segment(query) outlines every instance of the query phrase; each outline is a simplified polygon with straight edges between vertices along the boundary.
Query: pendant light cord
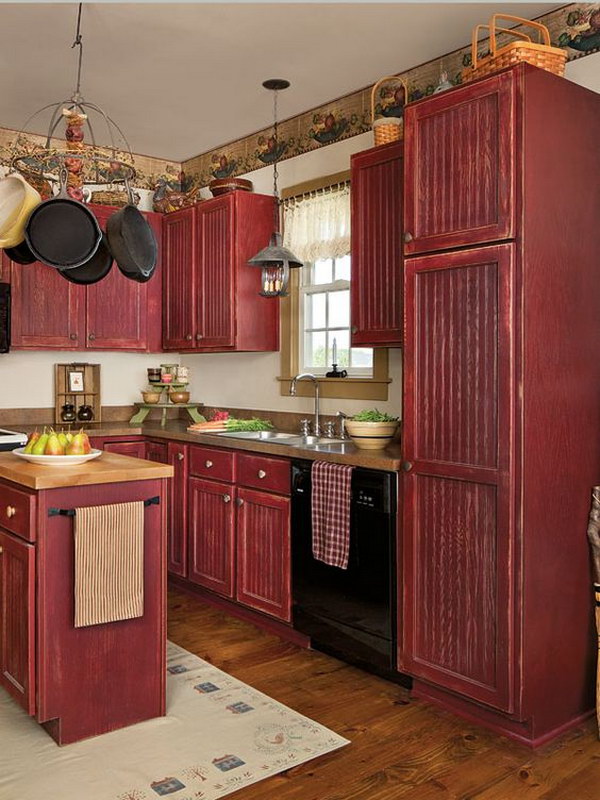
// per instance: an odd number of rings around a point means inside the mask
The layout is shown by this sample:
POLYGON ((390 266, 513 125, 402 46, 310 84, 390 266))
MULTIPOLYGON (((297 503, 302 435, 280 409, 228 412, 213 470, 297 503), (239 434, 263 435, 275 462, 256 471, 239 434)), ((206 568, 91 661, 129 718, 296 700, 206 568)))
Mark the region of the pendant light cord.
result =
POLYGON ((275 200, 274 207, 274 213, 275 233, 280 233, 280 203, 278 187, 278 161, 279 157, 278 138, 278 91, 274 89, 273 109, 274 121, 273 132, 275 157, 274 161, 273 178, 273 192, 275 200))
POLYGON ((78 10, 76 36, 71 48, 79 47, 77 78, 76 88, 73 97, 74 102, 78 102, 82 100, 80 92, 81 81, 82 63, 83 50, 81 30, 81 20, 83 3, 79 3, 78 10))

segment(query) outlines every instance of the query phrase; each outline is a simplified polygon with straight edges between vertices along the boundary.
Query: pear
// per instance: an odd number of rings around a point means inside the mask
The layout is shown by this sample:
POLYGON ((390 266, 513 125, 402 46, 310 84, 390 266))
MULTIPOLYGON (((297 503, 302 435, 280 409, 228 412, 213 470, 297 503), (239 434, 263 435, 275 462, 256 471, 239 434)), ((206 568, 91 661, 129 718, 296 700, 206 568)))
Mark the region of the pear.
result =
POLYGON ((29 435, 26 445, 24 449, 24 453, 31 454, 33 447, 37 441, 40 437, 40 433, 36 430, 29 435))
POLYGON ((37 455, 43 455, 45 451, 46 446, 49 436, 45 429, 42 434, 37 440, 33 446, 30 454, 37 455))
POLYGON ((85 455, 83 433, 77 433, 72 440, 68 445, 66 449, 66 455, 85 455))
POLYGON ((66 434, 62 431, 58 433, 58 437, 59 441, 63 448, 65 450, 69 441, 66 434))
POLYGON ((87 434, 82 432, 83 442, 84 453, 87 454, 91 453, 92 448, 87 434))
POLYGON ((72 442, 73 440, 73 436, 72 432, 68 431, 65 435, 68 443, 72 442))
POLYGON ((52 430, 49 436, 45 447, 44 454, 47 455, 60 456, 65 455, 65 448, 61 444, 58 436, 55 431, 52 430))

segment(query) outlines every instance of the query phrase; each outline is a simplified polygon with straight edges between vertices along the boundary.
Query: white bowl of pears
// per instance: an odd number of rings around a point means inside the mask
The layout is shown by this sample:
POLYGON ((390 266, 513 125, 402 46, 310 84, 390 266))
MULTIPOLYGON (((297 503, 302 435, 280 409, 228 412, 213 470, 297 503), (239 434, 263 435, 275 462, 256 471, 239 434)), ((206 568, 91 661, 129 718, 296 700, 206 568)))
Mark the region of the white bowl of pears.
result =
POLYGON ((32 463, 45 466, 75 466, 97 458, 102 454, 102 450, 91 448, 88 435, 81 430, 76 433, 61 431, 57 432, 52 428, 48 429, 44 428, 42 434, 37 430, 30 434, 25 447, 12 450, 13 454, 32 463))

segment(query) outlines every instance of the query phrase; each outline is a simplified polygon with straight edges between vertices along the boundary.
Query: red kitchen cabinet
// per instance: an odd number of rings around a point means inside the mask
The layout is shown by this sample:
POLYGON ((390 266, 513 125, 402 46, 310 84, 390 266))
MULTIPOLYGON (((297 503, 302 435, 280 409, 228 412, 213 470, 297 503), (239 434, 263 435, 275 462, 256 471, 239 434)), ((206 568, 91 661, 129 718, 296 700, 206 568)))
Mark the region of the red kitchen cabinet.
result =
POLYGON ((267 244, 273 227, 273 197, 237 191, 166 216, 163 223, 165 248, 164 307, 164 329, 163 344, 165 350, 205 352, 236 351, 273 351, 279 348, 279 304, 261 296, 260 270, 249 266, 247 261, 267 244))
POLYGON ((148 441, 146 444, 146 452, 145 457, 149 460, 155 461, 159 463, 168 463, 168 448, 166 442, 148 441))
MULTIPOLYGON (((148 283, 138 283, 125 277, 115 263, 107 277, 96 284, 83 286, 70 283, 54 269, 37 262, 31 265, 15 264, 3 256, 5 264, 10 267, 12 290, 12 346, 16 349, 121 350, 157 352, 162 348, 161 325, 162 319, 161 296, 161 215, 147 213, 147 217, 155 233, 159 247, 159 257, 155 274, 148 283)), ((91 206, 103 228, 107 219, 117 209, 101 206, 91 206)))
POLYGON ((104 443, 103 449, 109 452, 117 453, 123 455, 142 459, 146 458, 146 444, 144 440, 130 441, 111 441, 109 440, 104 443))
POLYGON ((405 255, 456 248, 511 238, 515 235, 517 207, 516 178, 517 174, 516 77, 514 71, 508 71, 465 86, 458 91, 445 92, 418 103, 407 105, 405 118, 404 245, 405 255))
POLYGON ((235 495, 235 489, 230 485, 217 481, 189 478, 189 552, 188 579, 192 582, 216 592, 226 597, 233 597, 234 589, 235 495))
POLYGON ((193 346, 195 329, 194 290, 195 285, 194 272, 194 231, 195 209, 190 207, 163 217, 164 269, 163 283, 164 291, 163 320, 163 344, 165 350, 176 350, 187 349, 193 346))
POLYGON ((168 571, 181 577, 187 577, 188 519, 188 511, 187 507, 188 497, 188 445, 174 441, 169 441, 167 447, 167 462, 174 467, 174 475, 171 481, 168 496, 169 502, 168 525, 168 571))
POLYGON ((237 531, 237 564, 236 599, 247 606, 287 622, 291 621, 290 530, 290 498, 239 487, 237 499, 238 510, 237 531))
POLYGON ((402 240, 403 142, 394 142, 387 145, 373 148, 351 156, 351 200, 352 208, 351 231, 351 340, 352 346, 399 346, 402 342, 402 240))
POLYGON ((407 260, 405 267, 406 320, 404 362, 405 376, 403 442, 405 460, 411 464, 404 481, 403 521, 404 607, 402 670, 506 711, 512 710, 509 628, 514 606, 512 583, 512 537, 510 463, 512 428, 513 343, 511 330, 514 245, 508 244, 407 260))
POLYGON ((6 689, 29 714, 34 714, 36 709, 35 676, 35 547, 0 529, 0 685, 6 689))

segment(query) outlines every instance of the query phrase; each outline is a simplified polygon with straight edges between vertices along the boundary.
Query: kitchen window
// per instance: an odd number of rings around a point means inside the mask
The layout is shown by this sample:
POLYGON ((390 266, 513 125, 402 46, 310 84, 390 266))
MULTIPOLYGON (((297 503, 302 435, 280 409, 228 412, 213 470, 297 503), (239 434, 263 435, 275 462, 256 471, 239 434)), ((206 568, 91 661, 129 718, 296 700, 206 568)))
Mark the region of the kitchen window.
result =
MULTIPOLYGON (((318 376, 323 397, 387 400, 389 379, 387 350, 383 348, 350 348, 351 313, 350 292, 352 269, 350 250, 350 172, 345 172, 282 191, 284 206, 284 244, 305 263, 303 268, 292 270, 288 297, 281 300, 282 323, 281 362, 281 394, 288 394, 291 377, 301 372, 309 372, 318 376), (346 369, 347 378, 327 378, 326 373, 332 369, 335 345, 338 370, 346 369)), ((299 382, 298 394, 309 394, 312 390, 306 382, 299 382)))

